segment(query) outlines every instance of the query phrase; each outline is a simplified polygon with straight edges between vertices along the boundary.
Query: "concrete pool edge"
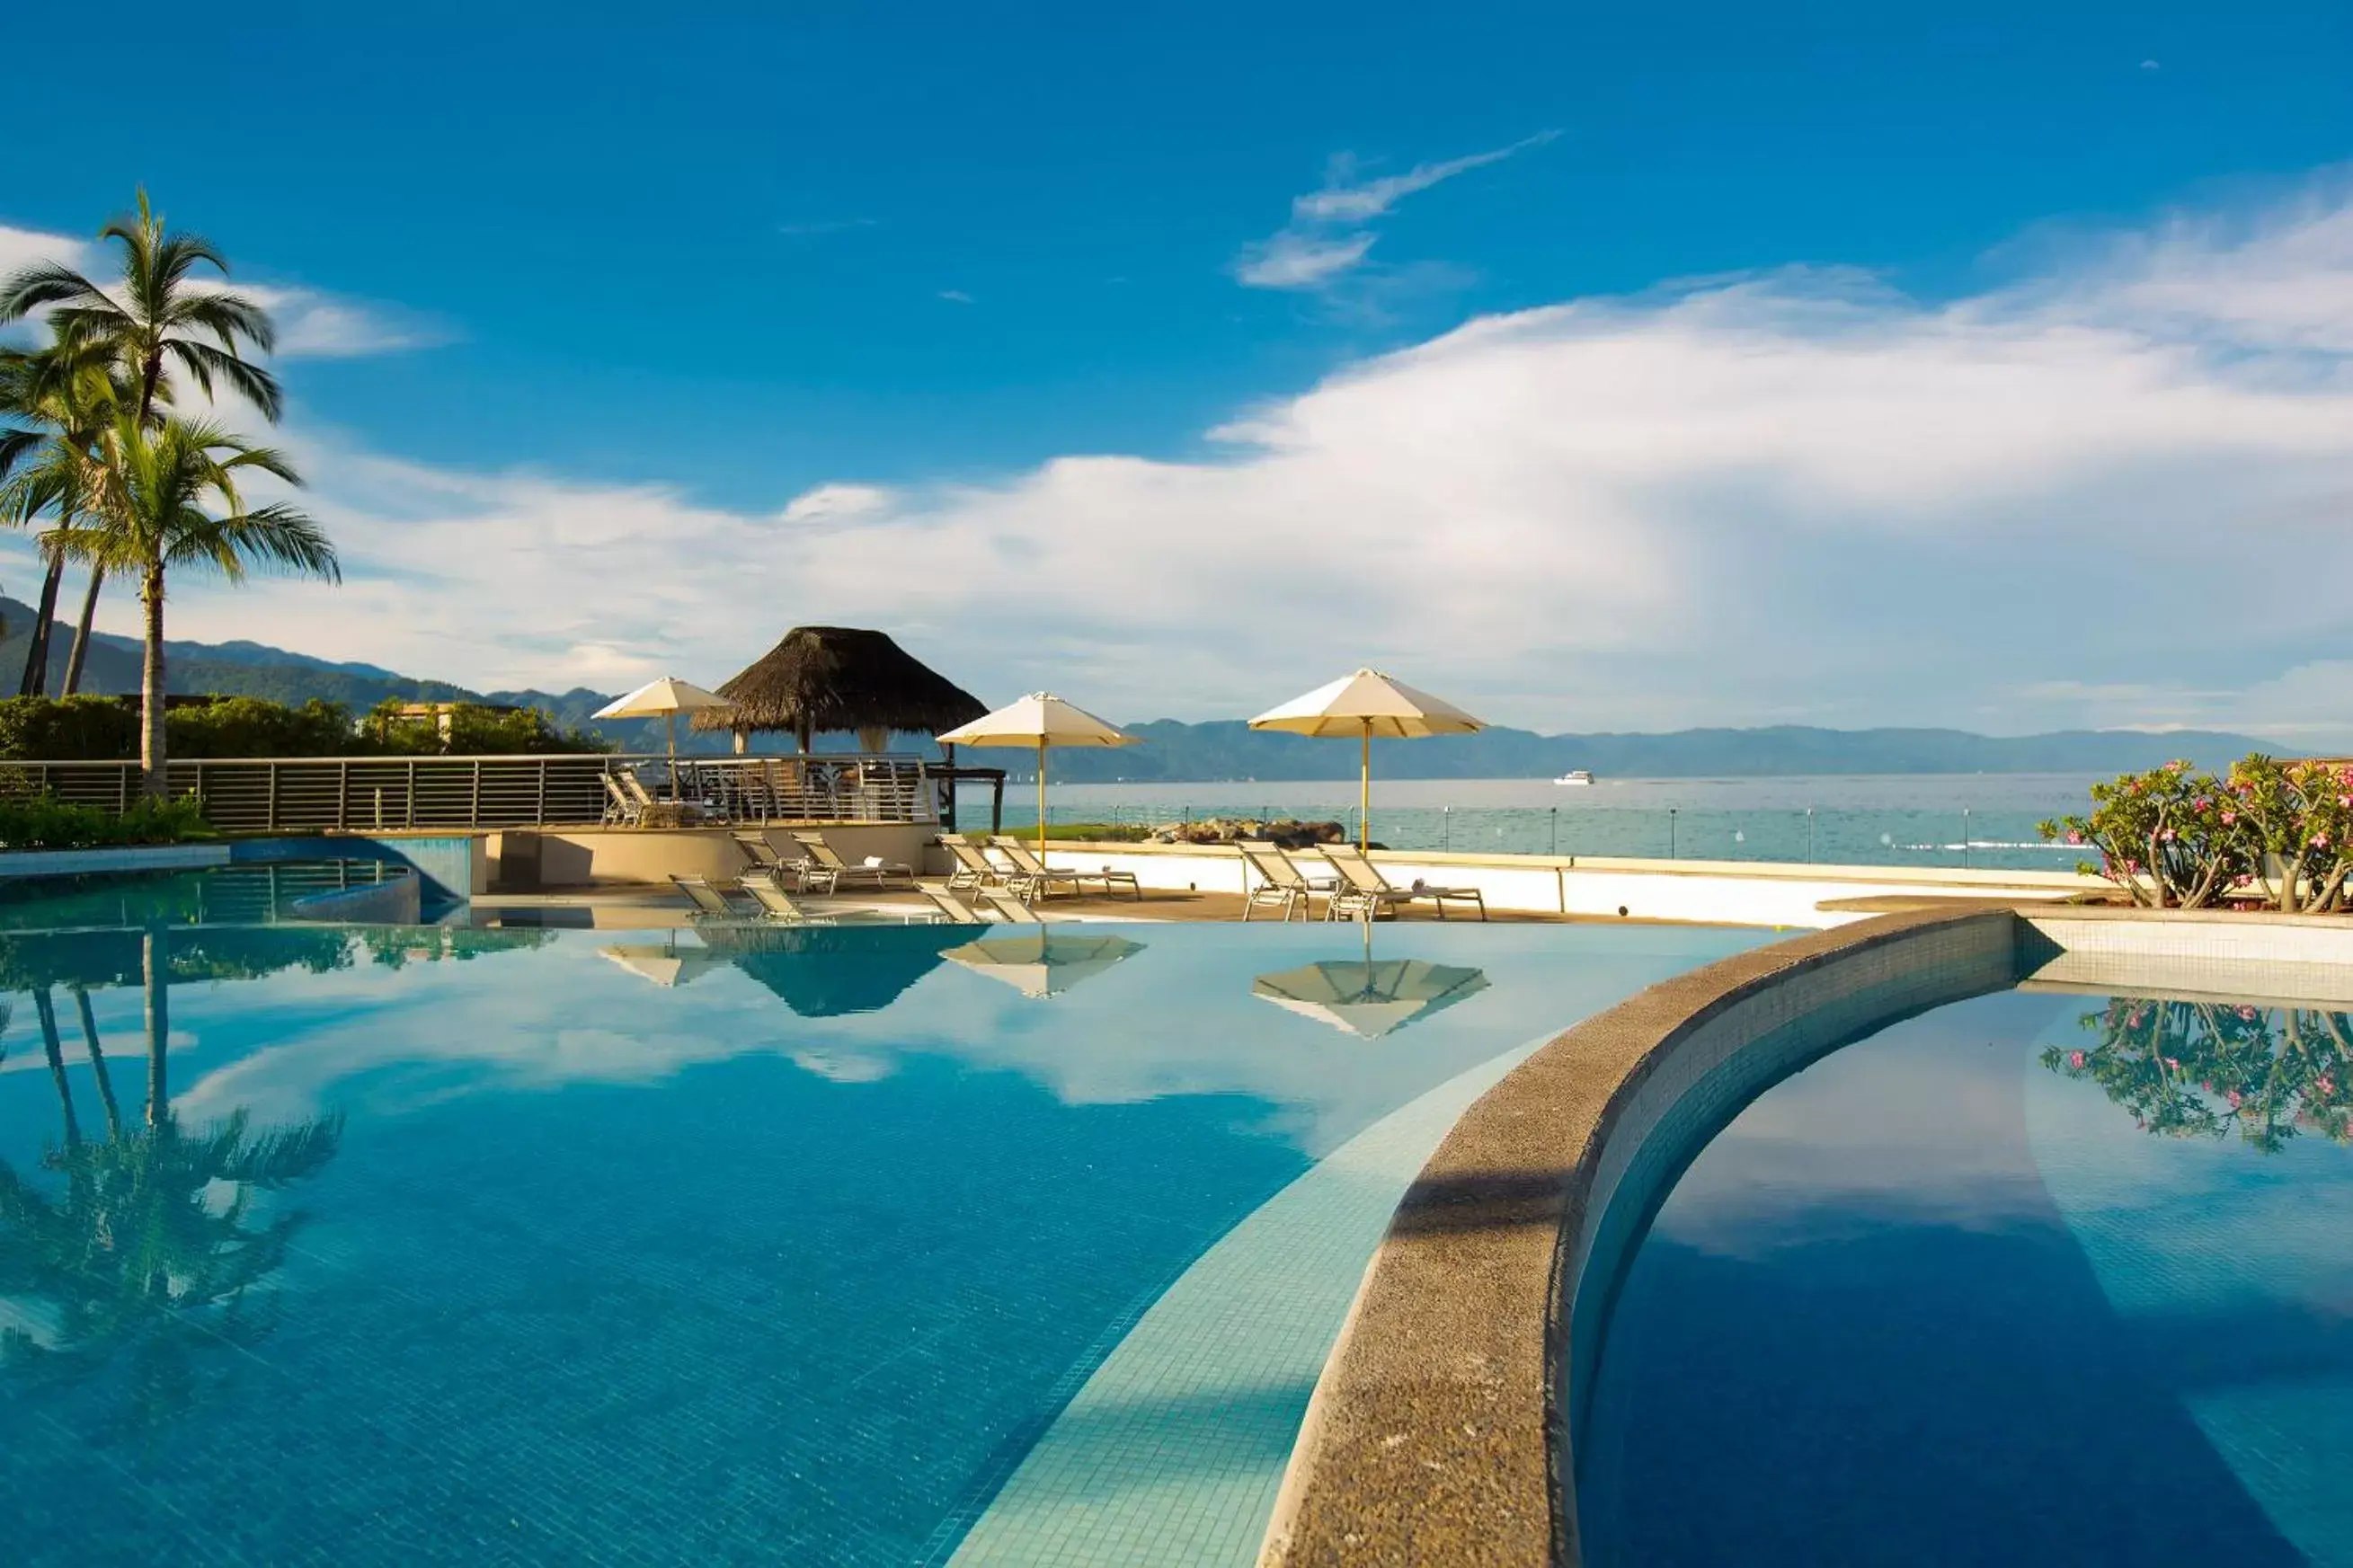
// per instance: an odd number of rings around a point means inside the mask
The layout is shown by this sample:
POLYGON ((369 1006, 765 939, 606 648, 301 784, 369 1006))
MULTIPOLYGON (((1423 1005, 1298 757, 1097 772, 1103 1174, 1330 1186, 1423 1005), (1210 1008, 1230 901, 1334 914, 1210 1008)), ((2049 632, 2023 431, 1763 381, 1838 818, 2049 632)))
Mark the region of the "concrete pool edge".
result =
POLYGON ((2189 966, 2216 982, 2293 969, 2300 995, 2319 988, 2353 1000, 2353 921, 2172 911, 2029 910, 1989 904, 1885 916, 1729 957, 1653 986, 1555 1037, 1463 1114, 1398 1205, 1318 1383, 1261 1553, 1263 1563, 1578 1563, 1569 1401, 1579 1357, 1590 1358, 1618 1274, 1656 1203, 1696 1150, 1755 1095, 1818 1056, 1912 1014, 2015 984, 2078 953, 2097 959, 2104 975, 2158 977, 2189 966))

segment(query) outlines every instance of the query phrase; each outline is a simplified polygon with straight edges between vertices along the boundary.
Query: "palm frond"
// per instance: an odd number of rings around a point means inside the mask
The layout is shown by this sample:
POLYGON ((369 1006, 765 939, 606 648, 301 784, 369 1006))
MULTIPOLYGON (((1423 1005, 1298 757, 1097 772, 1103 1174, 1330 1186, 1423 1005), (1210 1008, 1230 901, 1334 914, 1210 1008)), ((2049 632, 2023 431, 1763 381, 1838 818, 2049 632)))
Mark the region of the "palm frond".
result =
POLYGON ((58 263, 46 262, 21 268, 0 286, 0 324, 12 322, 45 306, 64 306, 87 310, 100 304, 113 306, 102 290, 76 270, 58 263))
POLYGON ((185 367, 208 397, 212 395, 216 377, 250 402, 273 424, 282 415, 282 390, 271 373, 213 344, 195 340, 168 339, 164 345, 166 354, 185 367))

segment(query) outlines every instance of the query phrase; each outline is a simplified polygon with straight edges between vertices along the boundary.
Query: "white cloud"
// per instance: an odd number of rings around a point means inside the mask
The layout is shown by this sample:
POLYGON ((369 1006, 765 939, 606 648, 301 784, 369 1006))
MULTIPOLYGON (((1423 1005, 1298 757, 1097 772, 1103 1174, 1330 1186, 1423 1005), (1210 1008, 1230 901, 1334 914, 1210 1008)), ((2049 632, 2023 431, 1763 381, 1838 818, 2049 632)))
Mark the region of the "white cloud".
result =
POLYGON ((1377 237, 1364 226, 1388 214, 1401 199, 1464 173, 1507 159, 1520 152, 1553 140, 1556 133, 1547 131, 1503 147, 1441 162, 1419 163, 1402 174, 1362 179, 1356 158, 1345 153, 1334 157, 1322 187, 1293 199, 1291 223, 1270 237, 1247 247, 1235 265, 1235 277, 1247 286, 1285 289, 1320 289, 1363 264, 1377 237))
MULTIPOLYGON (((274 317, 279 333, 277 354, 283 358, 340 358, 363 356, 435 346, 453 341, 455 334, 447 324, 395 306, 364 302, 308 288, 255 282, 240 275, 228 284, 260 303, 274 317)), ((0 279, 39 262, 60 262, 105 286, 116 275, 113 247, 59 235, 0 226, 0 279)))
POLYGON ((974 297, 964 290, 952 289, 938 291, 937 298, 949 302, 969 305, 975 303, 974 297))
POLYGON ((2073 253, 2034 279, 1946 303, 1918 303, 1853 274, 1802 268, 1482 319, 1229 420, 1204 461, 1073 455, 987 482, 892 488, 834 482, 761 511, 705 505, 679 489, 432 468, 369 453, 315 431, 291 431, 346 560, 347 585, 174 586, 173 630, 188 637, 248 637, 480 686, 621 687, 658 672, 721 680, 797 622, 879 625, 991 701, 1048 685, 1115 719, 1247 714, 1358 662, 1383 663, 1499 721, 1554 728, 1665 729, 1701 722, 1951 723, 2003 732, 2084 723, 2229 724, 2323 741, 2353 732, 2353 608, 2324 585, 2353 580, 2353 195, 2330 181, 2264 214, 2172 219, 2073 253))
POLYGON ((1241 281, 1251 286, 1278 289, 1311 288, 1357 266, 1364 258, 1377 237, 1367 232, 1332 239, 1320 239, 1288 229, 1250 248, 1235 273, 1241 281))

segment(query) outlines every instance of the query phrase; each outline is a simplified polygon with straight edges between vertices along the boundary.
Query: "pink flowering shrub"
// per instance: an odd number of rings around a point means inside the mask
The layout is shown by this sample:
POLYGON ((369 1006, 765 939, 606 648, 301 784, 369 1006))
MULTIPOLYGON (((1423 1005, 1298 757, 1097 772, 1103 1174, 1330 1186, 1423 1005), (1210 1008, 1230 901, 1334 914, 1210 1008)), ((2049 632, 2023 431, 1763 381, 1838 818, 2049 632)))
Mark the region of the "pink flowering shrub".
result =
POLYGON ((2080 1021, 2097 1042, 2087 1048, 2046 1048, 2042 1064, 2069 1079, 2095 1082, 2147 1131, 2179 1137, 2241 1138, 2270 1152, 2301 1133, 2316 1134, 2341 1144, 2353 1142, 2353 1096, 2343 1091, 2353 1050, 2353 1016, 2315 1010, 2273 1011, 2209 1003, 2118 998, 2080 1021))
POLYGON ((2100 856, 2078 868, 2113 880, 2142 906, 2189 908, 2254 899, 2285 912, 2346 909, 2353 878, 2353 770, 2318 763, 2285 763, 2257 753, 2240 760, 2221 780, 2179 762, 2092 786, 2092 813, 2039 824, 2043 839, 2084 846, 2100 856))
POLYGON ((2099 860, 2081 862, 2080 870, 2109 878, 2144 906, 2195 908, 2213 903, 2235 876, 2245 873, 2242 838, 2221 782, 2182 761, 2092 785, 2093 810, 2089 815, 2043 822, 2038 827, 2043 839, 2084 846, 2098 854, 2099 860))

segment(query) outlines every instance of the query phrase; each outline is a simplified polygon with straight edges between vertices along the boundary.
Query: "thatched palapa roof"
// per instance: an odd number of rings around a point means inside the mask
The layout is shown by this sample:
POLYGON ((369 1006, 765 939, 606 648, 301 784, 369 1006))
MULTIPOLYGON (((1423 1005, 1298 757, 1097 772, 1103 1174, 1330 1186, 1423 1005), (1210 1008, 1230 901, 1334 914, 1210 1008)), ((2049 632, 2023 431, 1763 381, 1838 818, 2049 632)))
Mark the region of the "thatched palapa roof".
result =
POLYGON ((766 655, 716 689, 734 707, 695 715, 695 729, 791 731, 806 742, 814 733, 880 730, 931 734, 967 722, 987 711, 983 703, 902 650, 889 635, 876 630, 823 626, 795 627, 766 655))

